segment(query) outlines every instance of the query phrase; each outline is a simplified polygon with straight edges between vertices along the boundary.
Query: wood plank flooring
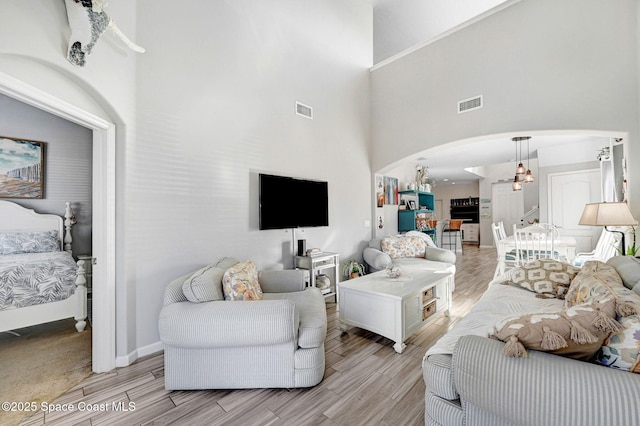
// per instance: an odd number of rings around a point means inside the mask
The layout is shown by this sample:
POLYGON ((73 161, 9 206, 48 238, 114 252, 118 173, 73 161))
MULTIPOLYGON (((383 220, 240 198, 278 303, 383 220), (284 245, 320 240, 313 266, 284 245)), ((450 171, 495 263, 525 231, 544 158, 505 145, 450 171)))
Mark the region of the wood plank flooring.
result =
POLYGON ((100 425, 248 425, 424 425, 424 385, 421 368, 421 359, 428 348, 453 325, 465 315, 483 293, 493 275, 496 259, 496 249, 465 245, 463 255, 459 255, 457 260, 456 287, 453 297, 453 305, 449 317, 441 316, 421 329, 407 340, 407 349, 400 355, 392 349, 393 341, 355 327, 345 334, 341 333, 335 304, 327 304, 328 332, 326 340, 326 368, 323 381, 313 388, 288 390, 274 389, 203 391, 165 391, 164 386, 163 354, 159 353, 139 360, 130 366, 107 373, 93 375, 54 401, 54 408, 64 408, 63 404, 72 404, 76 411, 38 412, 20 423, 26 425, 55 425, 59 424, 100 425))

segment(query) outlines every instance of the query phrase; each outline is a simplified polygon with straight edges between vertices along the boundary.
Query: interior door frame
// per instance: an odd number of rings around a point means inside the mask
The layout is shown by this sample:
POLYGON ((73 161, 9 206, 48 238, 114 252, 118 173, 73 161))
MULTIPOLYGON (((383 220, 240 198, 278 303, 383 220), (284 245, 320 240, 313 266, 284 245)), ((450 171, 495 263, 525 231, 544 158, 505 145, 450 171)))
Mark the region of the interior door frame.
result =
MULTIPOLYGON (((547 176, 547 195, 546 193, 547 201, 547 218, 550 223, 553 221, 553 213, 554 209, 553 202, 554 195, 553 188, 553 178, 557 176, 570 176, 582 173, 596 173, 600 175, 599 195, 599 199, 595 200, 591 200, 591 202, 601 202, 603 198, 603 189, 601 184, 602 176, 601 177, 602 171, 598 168, 589 168, 587 169, 583 169, 568 171, 551 172, 547 176)), ((588 227, 592 229, 591 234, 591 248, 594 248, 602 229, 598 227, 588 227)), ((575 237, 579 240, 584 237, 575 237)), ((586 232, 586 227, 584 227, 586 232)))
POLYGON ((93 299, 101 301, 92 305, 92 370, 97 373, 111 371, 116 367, 115 312, 115 199, 116 131, 115 124, 13 77, 0 72, 0 93, 92 130, 93 134, 92 217, 92 255, 98 262, 93 268, 93 299))

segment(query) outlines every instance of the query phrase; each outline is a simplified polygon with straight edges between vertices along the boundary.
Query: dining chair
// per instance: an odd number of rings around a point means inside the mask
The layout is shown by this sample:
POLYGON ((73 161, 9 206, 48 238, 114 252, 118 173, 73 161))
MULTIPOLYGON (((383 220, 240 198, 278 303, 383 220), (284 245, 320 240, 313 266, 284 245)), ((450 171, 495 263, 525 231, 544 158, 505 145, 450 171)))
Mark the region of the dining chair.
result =
POLYGON ((538 259, 554 259, 559 260, 559 255, 554 249, 554 241, 556 232, 552 229, 537 225, 522 228, 518 228, 515 224, 513 233, 515 246, 515 260, 516 266, 520 266, 530 261, 538 259))
POLYGON ((604 229, 603 229, 594 249, 589 252, 583 252, 577 253, 576 257, 573 262, 574 266, 581 266, 586 262, 592 260, 598 260, 602 262, 605 262, 616 255, 620 242, 615 238, 615 234, 604 229))
POLYGON ((507 238, 506 233, 504 229, 504 225, 502 221, 491 224, 494 241, 496 248, 498 257, 498 261, 494 275, 494 279, 499 275, 504 272, 506 268, 511 268, 516 266, 515 258, 516 254, 514 250, 504 253, 504 258, 501 263, 501 255, 500 251, 504 249, 499 242, 507 238))

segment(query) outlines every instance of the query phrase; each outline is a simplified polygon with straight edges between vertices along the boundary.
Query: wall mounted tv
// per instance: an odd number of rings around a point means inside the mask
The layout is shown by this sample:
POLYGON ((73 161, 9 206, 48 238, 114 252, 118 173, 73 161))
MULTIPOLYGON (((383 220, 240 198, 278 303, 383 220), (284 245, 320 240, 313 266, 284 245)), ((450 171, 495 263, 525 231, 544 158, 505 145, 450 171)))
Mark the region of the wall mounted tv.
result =
POLYGON ((264 174, 259 174, 259 226, 260 230, 328 226, 328 186, 327 182, 264 174))

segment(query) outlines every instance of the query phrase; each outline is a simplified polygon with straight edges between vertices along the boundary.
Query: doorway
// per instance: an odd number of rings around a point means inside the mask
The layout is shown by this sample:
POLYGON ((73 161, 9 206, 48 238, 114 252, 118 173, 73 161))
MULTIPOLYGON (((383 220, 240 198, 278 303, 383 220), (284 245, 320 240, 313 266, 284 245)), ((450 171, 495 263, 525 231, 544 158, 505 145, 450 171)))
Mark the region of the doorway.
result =
MULTIPOLYGON (((92 370, 97 373, 110 371, 115 368, 115 191, 115 124, 6 74, 0 72, 0 93, 92 130, 93 134, 93 185, 92 189, 93 225, 92 254, 96 260, 92 272, 94 301, 99 300, 93 307, 92 370)), ((97 101, 87 93, 86 97, 93 101, 97 101)))
POLYGON ((601 174, 599 169, 584 170, 549 174, 548 179, 548 214, 549 222, 559 227, 562 236, 570 236, 575 238, 577 243, 576 252, 586 252, 592 250, 602 230, 600 227, 583 226, 578 224, 586 203, 601 202, 601 174))
POLYGON ((507 235, 513 234, 513 225, 520 224, 520 219, 524 213, 524 202, 523 191, 513 191, 511 182, 492 183, 492 198, 493 202, 492 209, 492 220, 494 223, 502 221, 507 235))

